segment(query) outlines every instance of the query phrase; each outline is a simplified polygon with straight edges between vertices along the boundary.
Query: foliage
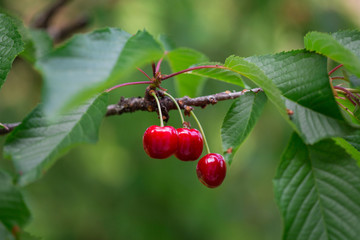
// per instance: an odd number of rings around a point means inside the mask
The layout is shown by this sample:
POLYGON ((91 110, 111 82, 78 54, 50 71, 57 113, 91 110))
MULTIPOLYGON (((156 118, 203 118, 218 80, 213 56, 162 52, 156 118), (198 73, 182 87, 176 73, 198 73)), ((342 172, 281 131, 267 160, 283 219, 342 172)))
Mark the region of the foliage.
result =
MULTIPOLYGON (((42 74, 44 81, 42 103, 32 111, 12 133, 7 136, 4 150, 6 157, 12 160, 15 168, 14 177, 0 170, 0 221, 6 228, 0 228, 0 236, 7 236, 16 227, 22 227, 28 222, 30 215, 19 188, 39 179, 60 156, 79 143, 96 142, 99 128, 108 103, 107 94, 100 94, 114 84, 123 83, 136 68, 163 57, 168 61, 173 71, 179 71, 187 68, 215 64, 215 68, 194 70, 177 76, 176 85, 179 94, 199 95, 206 77, 244 87, 243 77, 262 88, 263 92, 247 92, 232 104, 224 119, 221 136, 228 168, 236 151, 250 133, 260 116, 267 99, 275 106, 294 132, 282 157, 274 182, 276 199, 284 219, 283 239, 356 239, 359 233, 360 215, 360 170, 354 159, 359 161, 360 132, 357 111, 360 104, 358 95, 349 93, 359 92, 345 74, 343 79, 351 82, 349 86, 335 89, 328 74, 328 58, 342 64, 351 76, 360 77, 360 58, 359 30, 343 31, 331 34, 312 32, 305 36, 305 49, 268 55, 243 58, 231 55, 222 63, 209 63, 206 55, 191 49, 175 48, 162 36, 159 41, 144 30, 132 35, 117 28, 106 28, 89 33, 77 35, 59 47, 52 49, 50 39, 45 32, 29 31, 30 39, 22 56, 30 61, 42 74), (356 103, 353 110, 339 104, 337 91, 344 102, 356 103)), ((0 43, 2 55, 0 78, 0 87, 4 82, 14 58, 23 50, 23 44, 15 25, 8 16, 0 13, 0 43)), ((19 233, 18 238, 27 239, 19 233)))
POLYGON ((12 22, 11 18, 4 14, 0 13, 0 37, 1 35, 0 44, 0 90, 5 80, 7 75, 11 67, 11 65, 16 56, 23 50, 23 43, 20 35, 17 30, 16 25, 12 22))
POLYGON ((274 181, 276 200, 283 214, 285 226, 284 233, 284 239, 293 239, 299 237, 302 239, 356 239, 360 230, 356 227, 360 224, 359 216, 360 212, 359 200, 360 196, 360 170, 357 166, 355 161, 330 139, 324 140, 312 145, 306 145, 295 133, 291 139, 287 148, 282 157, 277 174, 274 181))

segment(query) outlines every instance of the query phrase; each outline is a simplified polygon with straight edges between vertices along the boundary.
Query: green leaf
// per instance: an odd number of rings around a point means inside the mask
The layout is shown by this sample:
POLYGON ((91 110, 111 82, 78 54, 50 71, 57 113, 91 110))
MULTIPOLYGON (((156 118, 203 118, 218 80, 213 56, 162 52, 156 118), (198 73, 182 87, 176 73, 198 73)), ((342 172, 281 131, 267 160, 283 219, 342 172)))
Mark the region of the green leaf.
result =
POLYGON ((360 120, 359 116, 356 115, 354 111, 355 111, 356 107, 346 98, 346 95, 340 92, 337 92, 337 95, 342 98, 337 98, 336 100, 340 105, 341 103, 341 109, 343 112, 344 116, 346 116, 349 120, 350 121, 355 124, 358 125, 360 124, 360 120), (345 108, 347 109, 344 109, 345 108), (349 113, 350 112, 352 113, 349 113))
POLYGON ((30 213, 23 199, 21 192, 13 185, 12 178, 7 173, 0 169, 0 221, 10 230, 15 226, 21 227, 27 223, 30 217, 30 213))
POLYGON ((332 140, 328 139, 320 142, 312 146, 304 144, 302 140, 294 133, 291 139, 288 146, 283 155, 274 181, 275 189, 275 197, 283 216, 284 222, 284 228, 283 239, 315 240, 322 239, 358 239, 360 232, 360 188, 360 170, 355 161, 340 147, 332 140))
POLYGON ((211 78, 222 81, 240 86, 243 88, 245 87, 243 82, 242 79, 241 75, 225 67, 220 63, 212 62, 207 62, 199 64, 193 65, 191 67, 201 66, 208 65, 216 65, 220 67, 218 68, 206 68, 192 71, 184 73, 185 74, 189 74, 199 76, 206 78, 211 78))
POLYGON ((360 151, 360 130, 359 130, 357 131, 356 131, 344 137, 345 140, 350 143, 353 147, 359 151, 360 151))
POLYGON ((351 75, 349 78, 350 82, 352 87, 356 88, 360 87, 360 78, 355 76, 356 75, 351 75))
POLYGON ((356 105, 353 112, 354 117, 359 120, 360 118, 360 109, 359 105, 356 105))
POLYGON ((176 45, 174 41, 168 36, 164 34, 162 34, 158 36, 158 40, 161 44, 162 45, 164 50, 167 51, 171 51, 175 49, 176 47, 176 45))
POLYGON ((33 236, 33 235, 27 232, 21 231, 18 235, 18 240, 40 240, 42 239, 36 236, 33 236))
POLYGON ((353 74, 349 72, 344 68, 341 68, 341 73, 343 74, 344 80, 349 81, 350 83, 350 87, 355 88, 359 88, 360 86, 360 78, 353 74))
POLYGON ((351 86, 356 88, 360 87, 360 78, 356 77, 355 75, 351 75, 350 78, 350 80, 351 86))
POLYGON ((284 102, 281 97, 281 92, 276 86, 265 74, 258 66, 243 58, 235 56, 231 56, 226 59, 224 66, 228 69, 235 72, 240 74, 248 78, 260 87, 262 88, 266 95, 269 99, 278 109, 280 113, 287 121, 290 125, 294 125, 289 119, 284 102))
POLYGON ((250 91, 234 101, 227 113, 223 122, 221 130, 221 134, 225 160, 229 164, 231 164, 233 157, 241 144, 246 138, 249 134, 255 125, 261 114, 267 100, 265 94, 262 92, 255 93, 250 91))
MULTIPOLYGON (((191 49, 183 48, 178 48, 169 52, 167 56, 172 70, 173 72, 177 72, 188 68, 193 65, 204 62, 208 61, 208 58, 203 54, 197 51, 191 49)), ((202 89, 204 82, 204 78, 200 76, 182 74, 175 77, 175 84, 177 92, 179 96, 185 96, 194 97, 198 95, 202 89)))
POLYGON ((98 138, 98 132, 100 124, 106 112, 107 100, 108 94, 102 94, 90 100, 76 108, 59 116, 55 121, 49 122, 44 115, 41 106, 36 107, 8 137, 6 140, 4 149, 5 157, 11 158, 14 162, 14 166, 18 175, 18 185, 25 185, 40 178, 51 165, 62 155, 75 145, 88 142, 95 143, 98 138))
POLYGON ((0 90, 5 80, 15 58, 23 49, 23 43, 20 35, 16 27, 11 18, 4 14, 0 13, 0 90))
POLYGON ((332 90, 330 86, 327 71, 327 59, 320 55, 302 50, 287 52, 272 55, 268 55, 252 57, 245 59, 257 65, 281 92, 287 109, 293 111, 291 117, 294 128, 306 142, 312 144, 322 139, 333 137, 344 136, 354 131, 344 118, 333 96, 332 90))
POLYGON ((77 35, 65 44, 48 54, 37 62, 37 66, 44 76, 44 87, 43 91, 44 113, 52 116, 69 108, 77 105, 83 101, 92 97, 98 93, 103 91, 107 88, 120 82, 129 81, 125 77, 138 67, 153 60, 161 57, 163 52, 158 42, 150 35, 145 31, 141 31, 132 37, 129 33, 118 29, 108 28, 87 34, 77 35))
POLYGON ((342 138, 333 138, 333 139, 336 143, 337 144, 343 148, 352 158, 356 160, 359 166, 360 166, 360 152, 352 145, 349 142, 342 138))
POLYGON ((3 240, 15 240, 15 238, 5 226, 0 222, 0 239, 3 240))
POLYGON ((52 40, 46 31, 38 29, 28 29, 27 31, 25 49, 22 53, 21 56, 25 58, 27 60, 32 63, 35 63, 37 59, 39 59, 49 53, 53 48, 53 44, 52 40))
POLYGON ((304 39, 305 47, 307 49, 324 55, 330 58, 335 61, 343 64, 347 69, 358 77, 360 77, 360 32, 357 30, 350 31, 340 31, 332 34, 316 32, 311 32, 306 35, 304 39))

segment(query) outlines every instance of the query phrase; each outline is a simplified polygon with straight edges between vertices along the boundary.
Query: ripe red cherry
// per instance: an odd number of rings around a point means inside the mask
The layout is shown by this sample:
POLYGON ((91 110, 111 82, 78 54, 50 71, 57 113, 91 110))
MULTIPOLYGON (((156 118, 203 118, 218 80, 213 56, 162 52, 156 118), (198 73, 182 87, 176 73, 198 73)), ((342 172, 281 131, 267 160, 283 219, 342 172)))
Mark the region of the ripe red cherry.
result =
POLYGON ((210 153, 201 158, 198 163, 197 166, 196 170, 198 178, 200 181, 202 183, 206 186, 210 188, 214 188, 220 185, 223 181, 225 177, 226 173, 226 164, 222 155, 214 153, 210 153))
POLYGON ((198 130, 194 129, 182 128, 180 128, 176 130, 178 135, 178 141, 177 152, 176 150, 175 156, 179 159, 183 161, 192 161, 197 160, 200 156, 202 152, 203 148, 203 139, 201 134, 198 130))
POLYGON ((143 146, 145 151, 151 158, 162 159, 167 158, 174 154, 177 149, 177 133, 174 127, 168 126, 161 127, 154 125, 146 129, 143 138, 143 146))

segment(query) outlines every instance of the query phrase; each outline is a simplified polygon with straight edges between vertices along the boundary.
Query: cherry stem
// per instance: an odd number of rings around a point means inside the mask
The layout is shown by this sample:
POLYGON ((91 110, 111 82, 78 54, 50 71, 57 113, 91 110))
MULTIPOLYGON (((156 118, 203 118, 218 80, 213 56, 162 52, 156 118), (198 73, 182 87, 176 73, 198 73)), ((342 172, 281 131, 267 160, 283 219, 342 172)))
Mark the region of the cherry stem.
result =
POLYGON ((192 116, 195 120, 199 127, 201 134, 202 134, 206 149, 208 154, 210 154, 210 151, 207 140, 206 139, 204 132, 199 120, 198 119, 195 114, 193 110, 190 111, 192 116))
POLYGON ((151 84, 154 82, 150 81, 140 81, 138 82, 130 82, 117 85, 110 88, 106 90, 105 91, 105 92, 109 92, 115 89, 125 86, 133 85, 146 84, 151 84))
POLYGON ((163 127, 164 127, 164 124, 162 114, 161 107, 158 97, 157 97, 155 92, 152 92, 151 94, 155 99, 158 107, 160 120, 160 126, 163 127))
POLYGON ((328 73, 329 76, 341 67, 343 67, 343 64, 341 64, 337 66, 330 71, 328 73))
POLYGON ((164 80, 175 76, 183 73, 195 70, 210 68, 215 68, 226 69, 226 67, 218 65, 203 65, 205 66, 190 67, 192 68, 185 69, 181 71, 177 72, 167 75, 164 76, 160 79, 163 80, 164 80))
POLYGON ((183 117, 181 109, 177 102, 175 98, 170 95, 169 93, 165 92, 162 93, 167 96, 173 101, 177 108, 179 112, 182 123, 183 124, 185 122, 183 117))
POLYGON ((140 68, 136 68, 141 72, 151 81, 153 80, 148 76, 148 74, 141 69, 140 68))

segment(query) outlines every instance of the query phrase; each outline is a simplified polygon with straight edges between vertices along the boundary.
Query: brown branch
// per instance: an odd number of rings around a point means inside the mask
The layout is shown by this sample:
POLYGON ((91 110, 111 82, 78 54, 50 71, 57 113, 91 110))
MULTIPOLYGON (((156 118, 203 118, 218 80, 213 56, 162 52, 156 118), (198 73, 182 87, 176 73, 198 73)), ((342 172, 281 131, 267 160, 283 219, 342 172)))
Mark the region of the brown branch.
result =
POLYGON ((49 28, 48 31, 50 35, 53 39, 55 43, 61 42, 62 41, 73 35, 75 33, 84 28, 89 24, 90 20, 90 18, 86 16, 81 16, 83 17, 80 17, 70 24, 61 29, 49 28))
POLYGON ((67 4, 70 0, 58 0, 55 2, 47 9, 36 18, 33 22, 32 27, 37 28, 44 29, 48 28, 50 20, 54 17, 61 7, 62 7, 67 4))
POLYGON ((89 24, 90 20, 89 16, 82 16, 66 26, 60 29, 56 27, 52 27, 50 24, 51 19, 58 13, 60 9, 72 0, 57 0, 51 5, 36 17, 32 24, 33 28, 45 29, 54 41, 56 44, 66 39, 72 35, 85 27, 89 24))
MULTIPOLYGON (((210 104, 215 104, 219 101, 221 101, 238 98, 246 93, 246 92, 251 91, 257 93, 263 90, 260 88, 255 88, 250 90, 245 90, 237 92, 232 92, 228 91, 211 95, 192 98, 186 96, 182 98, 177 98, 179 105, 183 110, 185 106, 205 107, 210 104)), ((156 110, 156 102, 148 100, 139 97, 137 98, 132 98, 121 98, 118 104, 108 105, 106 116, 116 115, 120 115, 124 113, 139 111, 146 111, 151 112, 156 110)), ((170 98, 161 96, 163 97, 160 100, 161 106, 167 110, 175 110, 176 108, 175 104, 171 100, 170 98)), ((162 91, 158 91, 160 93, 160 97, 162 91)))
MULTIPOLYGON (((156 102, 144 98, 138 97, 124 98, 122 97, 118 104, 109 105, 105 116, 109 116, 120 115, 126 113, 130 113, 138 111, 145 111, 152 112, 157 110, 156 102)), ((181 98, 176 99, 180 106, 183 110, 186 106, 202 107, 203 108, 210 104, 213 105, 220 101, 228 100, 238 98, 243 95, 247 92, 251 91, 257 93, 264 90, 260 88, 256 88, 249 90, 245 90, 237 92, 232 92, 228 91, 200 97, 192 98, 186 96, 181 98)), ((164 96, 161 90, 157 90, 160 97, 160 102, 164 116, 168 119, 168 111, 177 109, 174 103, 170 98, 164 96)), ((6 123, 2 124, 8 128, 4 128, 0 129, 0 135, 4 135, 9 133, 16 127, 21 123, 6 123)))

